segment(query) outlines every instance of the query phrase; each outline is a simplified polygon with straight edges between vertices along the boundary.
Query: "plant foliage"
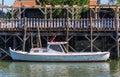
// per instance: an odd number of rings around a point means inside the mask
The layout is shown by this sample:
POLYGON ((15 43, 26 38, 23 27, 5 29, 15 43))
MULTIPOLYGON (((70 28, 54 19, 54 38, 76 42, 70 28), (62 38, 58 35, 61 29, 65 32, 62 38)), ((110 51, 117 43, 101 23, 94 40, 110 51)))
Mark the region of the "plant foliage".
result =
MULTIPOLYGON (((57 5, 62 5, 60 6, 67 5, 71 6, 76 5, 81 6, 88 5, 89 4, 89 0, 37 0, 37 3, 41 5, 41 6, 50 5, 54 6, 57 5)), ((67 15, 65 14, 67 13, 66 9, 57 9, 54 14, 54 17, 57 18, 66 18, 67 15)), ((80 16, 81 18, 80 13, 83 11, 89 10, 85 8, 86 9, 82 9, 82 11, 80 9, 78 12, 78 16, 80 19, 80 16)), ((69 17, 72 17, 70 15, 69 13, 69 17)))

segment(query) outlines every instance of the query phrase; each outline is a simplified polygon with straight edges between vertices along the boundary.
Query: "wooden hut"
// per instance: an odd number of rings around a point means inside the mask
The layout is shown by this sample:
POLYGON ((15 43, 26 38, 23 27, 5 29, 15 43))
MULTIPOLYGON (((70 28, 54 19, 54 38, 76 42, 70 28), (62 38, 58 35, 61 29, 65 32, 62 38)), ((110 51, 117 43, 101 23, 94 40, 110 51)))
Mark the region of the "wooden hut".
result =
MULTIPOLYGON (((35 7, 37 5, 36 0, 16 0, 13 5, 15 7, 19 7, 19 10, 16 15, 17 15, 17 18, 25 18, 23 17, 32 18, 43 18, 41 17, 42 15, 42 14, 38 8, 23 8, 26 7, 35 7), (19 14, 19 15, 18 16, 18 14, 19 14), (19 16, 21 17, 18 17, 19 16)), ((18 10, 17 8, 16 10, 18 10)))

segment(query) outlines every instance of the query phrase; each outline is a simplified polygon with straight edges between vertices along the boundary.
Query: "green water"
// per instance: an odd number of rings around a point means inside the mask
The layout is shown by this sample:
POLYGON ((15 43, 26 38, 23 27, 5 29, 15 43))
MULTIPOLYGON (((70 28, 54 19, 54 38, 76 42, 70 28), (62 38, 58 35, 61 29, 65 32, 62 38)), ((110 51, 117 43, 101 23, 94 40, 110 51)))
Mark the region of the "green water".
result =
POLYGON ((120 77, 120 61, 101 62, 95 63, 91 62, 93 63, 85 63, 75 62, 77 63, 71 62, 64 63, 58 62, 60 63, 52 62, 10 62, 0 61, 0 77, 120 77))

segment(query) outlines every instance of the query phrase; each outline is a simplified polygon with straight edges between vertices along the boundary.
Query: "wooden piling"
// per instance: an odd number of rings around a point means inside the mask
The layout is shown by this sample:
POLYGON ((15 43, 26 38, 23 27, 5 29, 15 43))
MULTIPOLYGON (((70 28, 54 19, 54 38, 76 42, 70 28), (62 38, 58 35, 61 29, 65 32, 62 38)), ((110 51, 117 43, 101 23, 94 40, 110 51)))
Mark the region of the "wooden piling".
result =
POLYGON ((11 56, 8 52, 1 48, 0 47, 0 51, 1 51, 6 54, 0 58, 2 60, 6 58, 7 56, 11 57, 11 56))
POLYGON ((116 45, 117 49, 116 47, 117 53, 117 58, 119 58, 120 57, 119 44, 119 38, 120 40, 119 35, 120 37, 119 33, 120 35, 118 28, 119 30, 119 8, 117 6, 115 12, 116 10, 116 45))
POLYGON ((23 44, 23 51, 25 51, 26 42, 26 38, 27 28, 27 18, 25 18, 24 31, 23 44))
POLYGON ((91 12, 91 8, 90 10, 90 42, 91 52, 93 52, 93 28, 92 19, 91 12))

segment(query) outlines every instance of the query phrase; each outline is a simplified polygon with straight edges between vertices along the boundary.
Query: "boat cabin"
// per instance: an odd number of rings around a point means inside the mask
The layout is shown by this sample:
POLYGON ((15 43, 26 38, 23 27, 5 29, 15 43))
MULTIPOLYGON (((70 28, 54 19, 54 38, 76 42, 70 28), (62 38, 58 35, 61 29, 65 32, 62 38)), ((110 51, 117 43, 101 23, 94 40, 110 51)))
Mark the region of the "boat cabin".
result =
POLYGON ((64 53, 68 52, 64 45, 68 43, 66 42, 48 42, 48 44, 47 48, 48 52, 64 52, 64 53))
POLYGON ((67 42, 48 42, 48 45, 46 49, 44 48, 32 48, 30 51, 30 53, 41 53, 45 52, 50 53, 67 53, 68 52, 66 48, 65 49, 65 44, 67 44, 67 42))

